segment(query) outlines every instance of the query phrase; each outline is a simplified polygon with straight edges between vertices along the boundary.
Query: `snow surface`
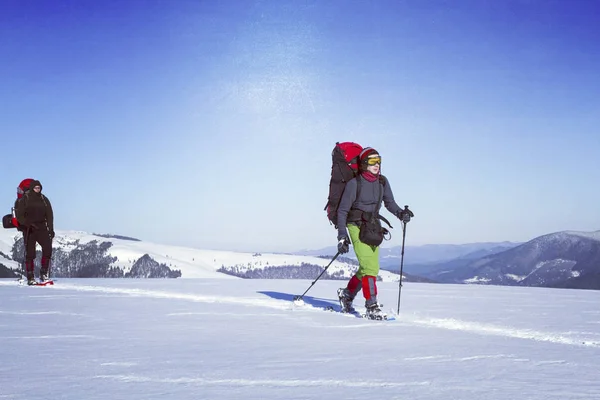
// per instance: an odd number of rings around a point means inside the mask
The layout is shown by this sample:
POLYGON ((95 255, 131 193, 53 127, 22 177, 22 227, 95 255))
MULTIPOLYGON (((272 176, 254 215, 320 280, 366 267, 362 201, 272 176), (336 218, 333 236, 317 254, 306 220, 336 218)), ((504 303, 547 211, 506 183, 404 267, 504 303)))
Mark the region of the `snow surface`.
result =
MULTIPOLYGON (((540 399, 600 399, 600 386, 597 375, 600 364, 600 291, 534 288, 406 283, 402 287, 401 312, 396 321, 374 322, 314 308, 333 303, 340 281, 318 281, 305 296, 305 307, 293 306, 292 296, 303 293, 312 282, 301 280, 183 279, 59 279, 53 287, 20 287, 15 280, 1 279, 0 325, 1 329, 0 399, 266 399, 483 399, 487 400, 540 399)), ((398 282, 379 283, 379 298, 387 311, 397 308, 398 282)))

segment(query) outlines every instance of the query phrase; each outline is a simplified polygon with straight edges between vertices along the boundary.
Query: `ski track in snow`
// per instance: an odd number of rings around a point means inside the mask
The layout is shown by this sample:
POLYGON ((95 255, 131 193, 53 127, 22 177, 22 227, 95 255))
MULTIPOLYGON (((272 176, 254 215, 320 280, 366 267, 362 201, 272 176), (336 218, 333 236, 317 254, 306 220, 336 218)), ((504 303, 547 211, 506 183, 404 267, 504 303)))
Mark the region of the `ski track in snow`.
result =
POLYGON ((427 361, 441 359, 450 359, 450 357, 448 356, 440 355, 436 355, 434 356, 428 356, 416 357, 404 358, 404 361, 427 361))
POLYGON ((600 348, 600 342, 583 338, 573 338, 554 333, 527 329, 509 328, 511 327, 477 323, 449 318, 445 319, 439 318, 434 318, 424 319, 416 317, 403 317, 402 322, 412 325, 418 325, 428 327, 433 327, 451 330, 464 331, 487 335, 502 336, 521 339, 526 339, 544 342, 548 342, 578 346, 583 346, 600 348))
POLYGON ((408 382, 365 381, 345 380, 305 380, 301 379, 285 380, 279 380, 269 379, 263 380, 241 379, 212 379, 197 377, 165 378, 156 378, 138 375, 96 375, 95 379, 106 379, 132 383, 153 383, 176 384, 185 384, 221 386, 256 387, 262 387, 266 386, 273 387, 340 387, 357 388, 390 387, 426 386, 432 383, 428 381, 408 382))
MULTIPOLYGON (((533 360, 526 358, 518 357, 512 354, 489 354, 487 355, 475 355, 467 357, 455 357, 448 355, 436 355, 404 358, 403 361, 412 362, 450 363, 465 362, 473 362, 492 359, 505 359, 512 362, 525 363, 529 363, 533 360)), ((569 364, 566 360, 550 360, 544 361, 534 362, 536 366, 546 365, 569 364)))
POLYGON ((68 313, 57 311, 49 311, 31 312, 27 312, 5 311, 1 311, 0 309, 0 314, 15 315, 59 315, 80 316, 85 316, 85 314, 72 313, 68 313))
POLYGON ((165 316, 200 316, 215 315, 231 317, 235 318, 252 317, 274 317, 281 318, 283 314, 277 313, 245 313, 243 314, 231 312, 179 312, 175 313, 169 313, 165 316))
POLYGON ((49 339, 101 339, 100 337, 89 335, 39 335, 35 336, 8 336, 0 337, 2 339, 24 339, 28 340, 49 339))
POLYGON ((133 367, 138 365, 138 363, 130 362, 106 362, 99 364, 102 366, 109 366, 128 367, 133 367))
POLYGON ((74 285, 70 284, 54 285, 50 290, 73 290, 85 292, 98 292, 110 294, 127 295, 134 297, 140 297, 161 298, 179 300, 184 300, 205 303, 215 303, 237 305, 266 307, 283 310, 290 309, 290 304, 277 300, 220 296, 213 296, 190 294, 128 288, 112 288, 97 286, 74 285))
MULTIPOLYGON (((477 334, 498 336, 567 345, 600 348, 600 341, 594 340, 579 336, 571 337, 560 334, 529 329, 522 329, 467 321, 450 318, 421 318, 417 316, 407 316, 403 315, 399 318, 392 314, 396 321, 388 321, 384 323, 373 323, 373 321, 363 321, 356 319, 359 323, 343 326, 331 326, 331 328, 351 328, 362 329, 366 327, 376 328, 408 325, 467 332, 477 334)), ((63 284, 45 288, 40 290, 74 290, 83 292, 156 298, 181 300, 205 303, 214 303, 247 306, 257 306, 286 311, 294 310, 322 312, 322 309, 308 305, 298 307, 289 302, 273 299, 249 298, 190 294, 128 288, 117 288, 85 285, 67 284, 63 284)), ((0 282, 0 285, 14 285, 14 282, 0 282)))

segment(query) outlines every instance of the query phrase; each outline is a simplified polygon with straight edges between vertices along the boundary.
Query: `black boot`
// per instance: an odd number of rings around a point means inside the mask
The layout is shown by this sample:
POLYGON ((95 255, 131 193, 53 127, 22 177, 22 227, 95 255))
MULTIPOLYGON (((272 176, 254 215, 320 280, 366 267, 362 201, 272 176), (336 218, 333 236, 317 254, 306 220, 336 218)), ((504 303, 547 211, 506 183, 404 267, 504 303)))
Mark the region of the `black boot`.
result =
POLYGON ((375 320, 382 320, 387 318, 387 316, 381 310, 376 297, 371 297, 370 299, 365 302, 366 312, 366 314, 367 318, 375 320))
POLYGON ((27 283, 29 285, 33 285, 37 283, 35 280, 34 273, 34 266, 33 261, 27 261, 25 264, 27 283))
POLYGON ((338 288, 338 296, 342 312, 347 313, 353 313, 356 311, 355 310, 352 304, 354 298, 348 289, 344 288, 340 288, 339 290, 338 288))
POLYGON ((49 280, 50 259, 43 257, 41 262, 40 277, 40 282, 44 282, 49 280))

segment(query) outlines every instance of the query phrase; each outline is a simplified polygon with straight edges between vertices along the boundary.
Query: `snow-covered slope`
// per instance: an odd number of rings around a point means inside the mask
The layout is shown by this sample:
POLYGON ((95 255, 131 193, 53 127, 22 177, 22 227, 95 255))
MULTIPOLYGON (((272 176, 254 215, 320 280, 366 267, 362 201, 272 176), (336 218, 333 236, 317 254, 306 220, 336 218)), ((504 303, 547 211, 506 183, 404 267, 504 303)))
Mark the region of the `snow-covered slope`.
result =
MULTIPOLYGON (((158 263, 163 264, 174 270, 181 270, 181 278, 234 278, 234 277, 218 271, 221 267, 234 268, 238 271, 257 270, 275 266, 302 266, 308 264, 325 267, 331 260, 318 257, 283 254, 257 253, 245 253, 226 251, 205 250, 111 237, 107 238, 81 231, 57 231, 53 244, 54 249, 68 253, 81 246, 95 241, 99 243, 108 242, 112 244, 107 250, 107 254, 116 258, 112 265, 123 269, 124 272, 129 272, 136 261, 146 254, 158 263)), ((0 231, 0 249, 4 254, 11 255, 15 239, 21 235, 15 230, 5 230, 0 231)), ((356 266, 335 260, 328 269, 327 273, 349 278, 356 271, 356 266)), ((380 276, 383 281, 398 281, 398 275, 387 271, 381 271, 380 276)), ((12 268, 18 268, 17 262, 0 257, 0 262, 12 268)))
POLYGON ((21 234, 14 229, 2 229, 0 232, 0 263, 11 269, 15 270, 19 268, 19 263, 13 260, 12 259, 12 251, 16 236, 21 234))

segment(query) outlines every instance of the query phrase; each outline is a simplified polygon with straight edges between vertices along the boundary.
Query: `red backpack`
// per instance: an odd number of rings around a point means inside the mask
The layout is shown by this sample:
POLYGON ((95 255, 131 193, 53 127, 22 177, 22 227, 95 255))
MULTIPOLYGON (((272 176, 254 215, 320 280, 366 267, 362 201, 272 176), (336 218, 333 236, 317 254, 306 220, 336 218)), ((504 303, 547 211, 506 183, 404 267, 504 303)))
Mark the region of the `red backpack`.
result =
POLYGON ((25 192, 30 189, 31 182, 35 179, 30 178, 26 178, 18 185, 17 190, 17 199, 18 199, 22 198, 25 192))
POLYGON ((4 228, 18 228, 18 222, 16 216, 16 208, 18 200, 22 198, 25 192, 30 189, 30 184, 34 179, 30 178, 26 178, 18 185, 17 190, 17 199, 13 208, 12 209, 12 213, 4 216, 2 220, 4 228))
POLYGON ((325 207, 329 221, 337 228, 337 211, 347 182, 358 175, 359 161, 359 156, 364 147, 354 142, 337 142, 332 152, 332 165, 331 176, 329 186, 329 194, 328 201, 325 207))

